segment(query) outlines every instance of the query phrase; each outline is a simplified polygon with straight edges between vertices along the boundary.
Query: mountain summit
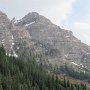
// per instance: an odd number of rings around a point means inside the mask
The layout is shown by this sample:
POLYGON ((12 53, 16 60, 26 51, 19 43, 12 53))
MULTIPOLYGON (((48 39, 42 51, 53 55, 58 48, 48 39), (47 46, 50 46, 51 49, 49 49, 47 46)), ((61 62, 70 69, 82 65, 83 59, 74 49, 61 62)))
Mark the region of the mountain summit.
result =
POLYGON ((42 25, 42 23, 47 25, 52 23, 51 22, 51 21, 43 16, 38 14, 37 12, 31 12, 33 13, 29 13, 26 15, 20 20, 19 19, 17 24, 22 26, 23 25, 27 26, 27 25, 35 23, 41 23, 42 25))

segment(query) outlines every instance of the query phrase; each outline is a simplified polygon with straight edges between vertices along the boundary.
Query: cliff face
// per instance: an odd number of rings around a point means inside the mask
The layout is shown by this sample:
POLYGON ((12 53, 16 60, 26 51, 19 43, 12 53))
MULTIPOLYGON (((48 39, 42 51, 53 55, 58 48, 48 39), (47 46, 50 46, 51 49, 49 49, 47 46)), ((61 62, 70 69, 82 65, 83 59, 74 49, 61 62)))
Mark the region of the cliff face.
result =
POLYGON ((27 44, 28 48, 31 44, 30 40, 31 38, 30 34, 27 32, 29 31, 27 31, 23 28, 18 27, 14 25, 14 19, 10 21, 5 13, 0 12, 0 45, 3 44, 4 48, 5 46, 6 51, 9 55, 13 55, 17 57, 18 56, 15 51, 16 49, 19 50, 19 47, 20 43, 24 43, 25 42, 27 44))
POLYGON ((25 47, 32 48, 35 54, 39 56, 42 55, 44 60, 45 60, 53 65, 58 64, 56 65, 60 65, 66 63, 70 63, 75 65, 76 64, 80 65, 89 66, 90 64, 90 50, 89 46, 83 43, 75 37, 74 37, 72 32, 67 30, 62 29, 58 26, 54 24, 49 20, 43 16, 39 15, 38 13, 34 12, 28 14, 20 20, 15 21, 14 19, 11 21, 8 19, 6 15, 1 12, 0 15, 0 40, 1 44, 3 44, 6 48, 9 53, 10 53, 10 50, 12 50, 14 54, 16 50, 17 51, 20 50, 19 44, 21 47, 21 45, 25 47), (25 46, 24 45, 25 43, 25 46))

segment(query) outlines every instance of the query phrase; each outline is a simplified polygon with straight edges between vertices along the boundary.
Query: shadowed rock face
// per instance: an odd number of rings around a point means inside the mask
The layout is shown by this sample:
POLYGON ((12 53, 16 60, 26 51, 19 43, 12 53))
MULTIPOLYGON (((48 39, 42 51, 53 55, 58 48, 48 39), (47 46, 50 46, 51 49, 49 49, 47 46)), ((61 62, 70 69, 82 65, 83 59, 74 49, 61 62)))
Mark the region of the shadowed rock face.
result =
MULTIPOLYGON (((89 67, 90 63, 90 49, 88 45, 86 45, 79 40, 75 37, 74 37, 72 32, 67 30, 62 29, 58 26, 54 24, 49 20, 43 16, 39 15, 38 13, 34 12, 28 14, 20 20, 18 20, 14 22, 10 21, 4 13, 0 12, 0 40, 1 44, 3 43, 7 50, 11 50, 12 46, 18 47, 19 43, 24 42, 26 43, 26 45, 25 47, 33 48, 35 54, 42 54, 43 57, 46 61, 48 58, 48 62, 53 64, 52 65, 58 64, 56 65, 61 65, 61 64, 74 62, 78 64, 88 65, 89 67), (2 23, 3 21, 3 25, 2 23), (5 38, 5 42, 4 40, 5 38)), ((13 49, 14 51, 14 48, 13 49)))

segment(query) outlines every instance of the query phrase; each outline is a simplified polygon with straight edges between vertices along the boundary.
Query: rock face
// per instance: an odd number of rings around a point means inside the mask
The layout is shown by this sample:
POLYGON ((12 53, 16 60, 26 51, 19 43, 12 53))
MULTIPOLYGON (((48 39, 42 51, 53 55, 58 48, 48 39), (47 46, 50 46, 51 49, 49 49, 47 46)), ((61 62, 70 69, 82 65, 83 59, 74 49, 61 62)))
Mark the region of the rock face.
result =
POLYGON ((17 58, 17 55, 14 49, 16 47, 18 49, 19 49, 19 45, 22 41, 22 43, 25 42, 26 42, 29 47, 31 44, 30 40, 31 38, 30 34, 27 32, 29 31, 27 31, 23 28, 19 28, 16 26, 14 24, 13 20, 10 21, 7 16, 7 15, 1 12, 0 13, 0 45, 3 44, 5 48, 7 53, 10 55, 16 56, 17 58))
MULTIPOLYGON (((1 44, 4 44, 5 48, 6 46, 7 51, 13 50, 15 53, 14 47, 12 50, 12 46, 15 46, 15 48, 19 49, 19 46, 18 46, 21 42, 25 42, 26 44, 25 48, 26 47, 33 48, 35 54, 41 56, 39 55, 43 56, 44 59, 47 60, 47 63, 51 63, 53 65, 60 65, 66 63, 71 63, 71 64, 75 63, 79 65, 82 64, 82 65, 90 67, 90 47, 87 45, 83 43, 75 37, 74 37, 72 32, 67 30, 62 29, 58 26, 54 24, 49 20, 43 16, 39 15, 38 13, 34 12, 28 14, 20 20, 18 20, 14 22, 13 20, 11 21, 8 19, 6 15, 1 12, 0 13, 0 40, 1 44)), ((22 45, 24 46, 23 43, 22 45)))

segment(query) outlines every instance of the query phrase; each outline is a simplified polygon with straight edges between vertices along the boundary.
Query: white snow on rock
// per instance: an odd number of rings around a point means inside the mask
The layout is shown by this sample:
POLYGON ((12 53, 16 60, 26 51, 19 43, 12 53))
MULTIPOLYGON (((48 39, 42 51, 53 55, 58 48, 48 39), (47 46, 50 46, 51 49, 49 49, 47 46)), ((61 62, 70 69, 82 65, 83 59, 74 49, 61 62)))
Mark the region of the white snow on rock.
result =
POLYGON ((77 63, 73 62, 70 62, 74 65, 79 66, 77 63))
POLYGON ((12 55, 17 58, 18 58, 18 55, 15 53, 12 55))
POLYGON ((40 44, 40 47, 42 47, 42 44, 40 44))
POLYGON ((7 56, 12 56, 18 58, 18 56, 13 49, 13 54, 9 53, 8 55, 6 52, 6 56, 9 55, 7 56))
POLYGON ((71 36, 66 36, 64 37, 69 38, 71 36))
POLYGON ((11 44, 11 49, 13 49, 13 46, 11 44))
POLYGON ((35 23, 35 21, 34 21, 30 23, 25 25, 26 27, 30 25, 35 23))
POLYGON ((67 58, 68 56, 68 54, 63 55, 67 58))
POLYGON ((17 49, 20 49, 18 46, 17 49))
POLYGON ((1 43, 4 44, 4 41, 6 40, 2 39, 1 43))
POLYGON ((23 19, 19 20, 15 20, 14 22, 15 24, 21 22, 22 20, 23 19))
POLYGON ((83 64, 80 64, 81 67, 84 68, 83 64))
POLYGON ((8 55, 6 52, 6 57, 8 55))
POLYGON ((12 36, 12 41, 14 38, 12 34, 12 36))
POLYGON ((9 55, 10 56, 11 56, 10 52, 9 55))
POLYGON ((13 49, 13 54, 11 55, 15 57, 18 58, 18 56, 13 49))
POLYGON ((88 55, 90 55, 90 53, 85 53, 88 55))
POLYGON ((14 41, 13 43, 12 41, 12 45, 15 45, 14 41))

